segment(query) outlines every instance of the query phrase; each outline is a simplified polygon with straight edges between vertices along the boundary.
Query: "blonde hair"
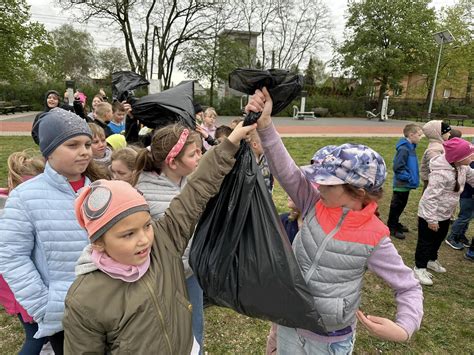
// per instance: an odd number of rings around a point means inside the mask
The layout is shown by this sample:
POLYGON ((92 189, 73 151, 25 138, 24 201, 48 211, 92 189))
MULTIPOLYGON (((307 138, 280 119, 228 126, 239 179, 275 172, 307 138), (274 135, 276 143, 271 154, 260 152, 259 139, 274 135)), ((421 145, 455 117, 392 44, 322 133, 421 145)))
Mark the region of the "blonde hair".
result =
POLYGON ((217 117, 217 113, 215 109, 212 107, 208 107, 204 112, 204 116, 210 116, 217 117))
POLYGON ((138 154, 138 153, 135 149, 127 147, 116 150, 112 153, 111 158, 111 162, 118 160, 122 161, 127 167, 130 171, 134 171, 138 154))
POLYGON ((409 124, 404 127, 403 132, 403 133, 406 138, 410 133, 414 133, 423 132, 422 127, 416 124, 409 124))
POLYGON ((24 177, 29 176, 35 176, 41 174, 44 170, 45 165, 45 161, 39 152, 32 149, 28 149, 20 152, 15 152, 10 155, 7 160, 8 172, 8 188, 10 192, 12 190, 24 181, 24 177))
POLYGON ((98 118, 102 119, 108 111, 109 112, 113 112, 112 110, 112 106, 110 103, 106 102, 102 102, 98 104, 97 103, 95 110, 95 114, 98 118))
MULTIPOLYGON (((138 155, 135 168, 134 175, 132 179, 132 186, 136 185, 137 182, 140 175, 143 171, 155 171, 160 174, 164 163, 167 156, 170 151, 178 141, 185 127, 179 123, 166 126, 157 130, 153 137, 149 149, 143 149, 138 155)), ((185 143, 182 149, 175 159, 180 160, 184 153, 186 147, 194 143, 198 145, 201 140, 200 135, 196 132, 192 130, 189 130, 189 134, 185 143)))
POLYGON ((100 126, 94 123, 88 123, 88 125, 90 128, 92 132, 92 136, 93 138, 97 136, 100 137, 104 137, 105 139, 105 133, 104 129, 100 126))

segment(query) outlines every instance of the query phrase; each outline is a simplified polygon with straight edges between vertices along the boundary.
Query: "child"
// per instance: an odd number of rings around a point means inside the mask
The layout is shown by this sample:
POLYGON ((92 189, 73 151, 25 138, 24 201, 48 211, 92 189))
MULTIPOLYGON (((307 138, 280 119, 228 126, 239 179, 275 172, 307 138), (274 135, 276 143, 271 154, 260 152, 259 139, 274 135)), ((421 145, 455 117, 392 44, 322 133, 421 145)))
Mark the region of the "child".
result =
POLYGON ((233 119, 230 124, 230 128, 233 129, 241 122, 243 122, 243 119, 239 117, 234 119, 233 119))
MULTIPOLYGON (((217 114, 214 108, 213 107, 209 107, 205 110, 204 114, 203 123, 201 127, 206 134, 213 139, 215 138, 217 114)), ((210 149, 212 145, 208 143, 206 139, 203 139, 203 146, 206 151, 210 149)))
MULTIPOLYGON (((187 176, 195 171, 201 158, 200 143, 200 136, 179 124, 172 124, 164 127, 156 131, 149 149, 145 149, 141 152, 137 160, 134 184, 142 193, 150 206, 150 213, 154 220, 163 216, 172 199, 179 195, 187 182, 187 176)), ((189 265, 188 260, 189 249, 186 249, 183 259, 185 270, 186 284, 190 300, 193 306, 193 334, 201 347, 203 343, 203 329, 204 325, 203 310, 203 293, 189 265)))
POLYGON ((92 104, 92 109, 90 113, 88 114, 86 118, 87 122, 94 122, 94 121, 96 118, 95 110, 96 110, 97 105, 103 102, 104 102, 103 98, 101 94, 97 94, 93 97, 92 104))
POLYGON ((99 164, 106 167, 110 166, 112 150, 107 146, 105 133, 102 127, 94 123, 88 123, 92 133, 92 143, 91 148, 94 161, 99 164))
POLYGON ((447 124, 442 121, 438 120, 433 120, 426 123, 423 127, 423 131, 424 135, 428 138, 429 142, 428 146, 424 153, 422 157, 420 169, 420 176, 423 182, 423 191, 425 190, 428 184, 428 179, 430 171, 429 168, 429 164, 430 160, 436 156, 440 155, 444 153, 443 142, 449 139, 450 135, 451 127, 447 124))
MULTIPOLYGON (((240 141, 254 126, 238 127, 228 139, 203 158, 199 167, 178 196, 173 199, 163 217, 153 223, 145 198, 129 184, 121 181, 101 181, 84 190, 76 202, 76 214, 80 224, 87 229, 91 245, 85 249, 78 262, 77 278, 68 293, 64 320, 66 352, 72 354, 94 353, 167 354, 189 354, 193 340, 191 328, 191 306, 186 297, 185 279, 181 258, 196 223, 210 198, 217 193, 224 177, 231 170, 240 141)), ((175 159, 176 150, 172 150, 170 159, 175 159)))
POLYGON ((106 137, 107 137, 113 134, 112 130, 108 126, 113 116, 112 106, 110 103, 106 102, 102 102, 102 103, 97 104, 95 112, 95 119, 93 123, 97 124, 99 126, 104 130, 105 136, 106 137))
POLYGON ((474 148, 470 143, 460 138, 454 138, 443 143, 445 153, 434 158, 430 162, 429 183, 420 201, 418 209, 418 238, 415 256, 415 275, 423 285, 433 285, 432 276, 426 268, 443 274, 447 270, 438 262, 438 251, 441 244, 448 233, 450 218, 458 202, 466 182, 474 186, 474 174, 472 169, 468 166, 471 162, 474 148))
POLYGON ((127 146, 127 142, 126 141, 125 136, 124 136, 120 134, 112 134, 106 138, 106 142, 108 147, 113 151, 118 150, 127 146))
MULTIPOLYGON (((10 288, 0 274, 0 303, 8 314, 15 315, 19 318, 25 333, 25 339, 22 347, 19 352, 20 355, 40 354, 42 348, 47 339, 43 338, 36 339, 32 336, 38 331, 38 325, 20 304, 16 300, 10 288)), ((10 155, 7 160, 8 172, 8 192, 10 192, 24 181, 26 181, 43 172, 45 163, 43 158, 30 150, 26 150, 21 152, 16 152, 10 155)))
POLYGON ((123 134, 125 131, 125 114, 126 116, 125 109, 123 105, 123 104, 117 101, 112 105, 112 109, 113 115, 111 120, 108 124, 108 126, 112 134, 123 134))
POLYGON ((111 156, 111 162, 110 169, 112 176, 114 180, 120 180, 125 181, 131 184, 138 154, 137 151, 131 148, 126 147, 120 149, 113 152, 111 156))
POLYGON ((409 232, 407 228, 398 221, 405 208, 408 201, 410 190, 418 187, 419 183, 418 160, 415 149, 423 134, 422 128, 415 124, 409 124, 405 126, 403 131, 404 137, 399 140, 396 145, 396 153, 393 162, 393 169, 394 173, 393 182, 393 191, 387 225, 390 230, 390 235, 399 239, 405 239, 405 232, 409 232))
POLYGON ((222 126, 217 127, 215 134, 215 138, 219 143, 223 141, 225 137, 227 137, 231 134, 232 130, 229 126, 224 125, 220 125, 222 126))
POLYGON ((74 201, 78 190, 89 184, 91 180, 103 177, 92 162, 91 141, 92 135, 90 129, 85 121, 73 113, 57 108, 48 112, 41 121, 39 127, 40 150, 46 161, 44 173, 19 185, 11 192, 0 220, 0 271, 12 290, 17 300, 39 325, 35 338, 48 337, 56 355, 63 354, 63 333, 62 320, 66 293, 75 278, 74 271, 75 264, 87 242, 87 235, 77 222, 74 211, 74 201))
POLYGON ((257 132, 253 132, 253 133, 249 135, 248 142, 255 156, 257 164, 261 172, 265 182, 267 189, 271 195, 273 191, 274 179, 269 169, 267 160, 265 156, 261 142, 257 132))
POLYGON ((271 120, 272 99, 265 87, 263 91, 257 90, 246 108, 247 111, 262 112, 258 122, 258 131, 271 171, 302 213, 303 225, 292 246, 303 275, 315 300, 316 307, 326 331, 319 334, 306 330, 278 326, 277 347, 280 354, 305 354, 351 353, 353 349, 356 318, 373 334, 383 339, 398 342, 408 341, 421 322, 423 312, 421 287, 410 269, 404 265, 400 256, 388 237, 390 230, 374 215, 386 176, 385 163, 379 154, 366 146, 350 144, 324 147, 315 154, 314 163, 300 170, 288 154, 271 120), (359 310, 363 277, 367 268, 381 277, 394 289, 397 306, 396 322, 378 316, 366 315, 359 310), (313 184, 319 184, 318 189, 313 184))

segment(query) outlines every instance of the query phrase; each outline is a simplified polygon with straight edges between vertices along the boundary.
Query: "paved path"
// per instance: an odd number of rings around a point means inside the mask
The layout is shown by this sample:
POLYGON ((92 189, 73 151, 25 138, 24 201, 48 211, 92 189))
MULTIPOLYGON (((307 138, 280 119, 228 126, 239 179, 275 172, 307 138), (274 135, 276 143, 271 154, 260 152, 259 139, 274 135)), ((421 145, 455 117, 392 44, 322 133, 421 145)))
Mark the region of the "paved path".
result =
MULTIPOLYGON (((389 120, 384 122, 380 122, 376 120, 368 120, 364 118, 318 118, 314 120, 294 120, 288 117, 279 117, 274 119, 275 125, 282 136, 320 136, 325 137, 337 136, 386 137, 397 137, 401 135, 404 126, 412 121, 396 120, 389 120)), ((28 112, 9 115, 0 115, 0 135, 30 135, 32 123, 35 117, 38 112, 28 112)), ((459 127, 465 136, 474 136, 474 127, 459 127)), ((229 124, 234 117, 228 116, 221 116, 218 120, 218 124, 229 124)))

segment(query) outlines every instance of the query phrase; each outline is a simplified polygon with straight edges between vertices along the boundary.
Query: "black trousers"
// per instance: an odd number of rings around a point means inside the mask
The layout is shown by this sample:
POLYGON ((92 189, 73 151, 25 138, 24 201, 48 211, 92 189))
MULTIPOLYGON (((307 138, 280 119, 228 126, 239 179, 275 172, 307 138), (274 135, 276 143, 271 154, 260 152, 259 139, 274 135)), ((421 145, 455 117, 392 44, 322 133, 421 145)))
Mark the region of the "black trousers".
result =
POLYGON ((56 333, 51 336, 48 337, 48 341, 49 340, 54 351, 55 355, 63 355, 64 353, 64 330, 60 332, 56 333))
POLYGON ((402 214, 407 204, 409 196, 410 191, 393 191, 392 197, 390 205, 389 217, 388 218, 387 225, 391 230, 395 230, 398 228, 400 215, 402 214))
POLYGON ((418 237, 415 255, 415 264, 417 268, 426 268, 428 261, 433 261, 438 259, 438 251, 449 230, 450 220, 447 220, 438 222, 439 228, 437 232, 434 231, 428 228, 428 223, 422 218, 418 216, 418 237))

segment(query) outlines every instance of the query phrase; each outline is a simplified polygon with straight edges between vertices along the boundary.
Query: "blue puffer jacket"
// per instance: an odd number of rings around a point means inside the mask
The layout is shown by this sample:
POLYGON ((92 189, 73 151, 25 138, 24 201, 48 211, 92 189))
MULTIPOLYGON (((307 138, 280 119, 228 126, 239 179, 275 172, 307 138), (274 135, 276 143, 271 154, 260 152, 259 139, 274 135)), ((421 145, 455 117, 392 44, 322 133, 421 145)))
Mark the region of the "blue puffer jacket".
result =
MULTIPOLYGON (((35 338, 52 335, 63 330, 62 325, 65 296, 75 277, 75 264, 88 241, 87 233, 81 228, 76 220, 74 209, 75 193, 65 177, 59 174, 46 163, 45 173, 25 182, 11 192, 0 220, 0 272, 8 283, 18 301, 40 326, 35 338)), ((86 186, 91 182, 86 179, 86 186)))
POLYGON ((405 188, 416 189, 419 184, 419 176, 418 159, 415 150, 417 145, 412 143, 404 137, 397 142, 396 147, 397 151, 394 158, 393 165, 394 176, 393 181, 393 188, 405 188))

